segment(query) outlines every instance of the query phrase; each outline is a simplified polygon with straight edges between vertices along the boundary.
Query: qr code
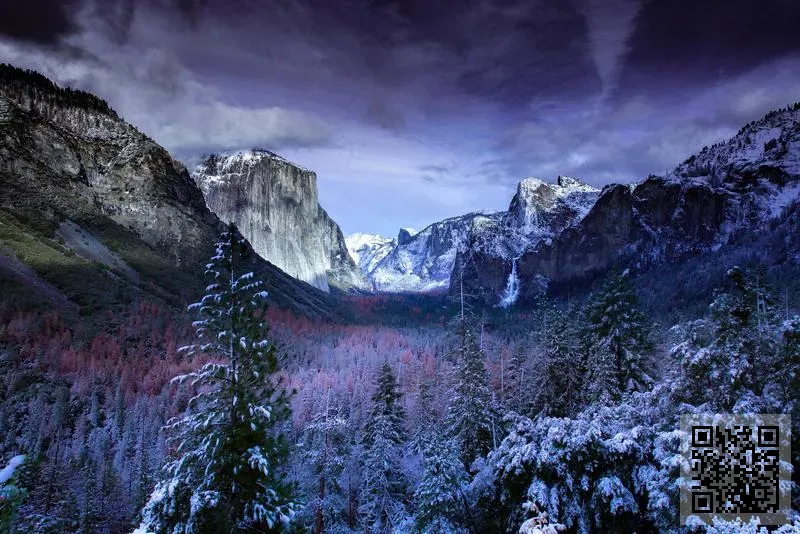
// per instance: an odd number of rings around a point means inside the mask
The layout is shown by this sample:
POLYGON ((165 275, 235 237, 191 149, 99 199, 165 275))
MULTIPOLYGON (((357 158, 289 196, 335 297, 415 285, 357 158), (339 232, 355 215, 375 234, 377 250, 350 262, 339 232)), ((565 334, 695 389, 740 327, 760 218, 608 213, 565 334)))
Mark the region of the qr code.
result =
POLYGON ((761 414, 745 416, 726 414, 710 415, 686 415, 681 417, 681 428, 685 437, 681 475, 681 523, 685 524, 690 515, 710 524, 715 516, 726 520, 740 519, 746 522, 757 517, 762 525, 786 524, 790 503, 790 420, 788 415, 761 414))

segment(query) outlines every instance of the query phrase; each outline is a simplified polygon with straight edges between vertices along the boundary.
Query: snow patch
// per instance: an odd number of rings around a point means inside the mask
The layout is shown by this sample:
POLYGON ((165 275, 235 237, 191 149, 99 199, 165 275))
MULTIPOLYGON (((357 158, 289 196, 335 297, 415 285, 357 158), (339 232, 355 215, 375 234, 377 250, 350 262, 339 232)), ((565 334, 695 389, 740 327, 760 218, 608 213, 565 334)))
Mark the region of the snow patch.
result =
POLYGON ((73 251, 79 256, 87 260, 101 263, 115 271, 123 273, 132 280, 139 282, 139 274, 115 253, 109 249, 94 235, 74 222, 66 220, 59 225, 56 235, 63 239, 64 245, 73 251))
POLYGON ((12 457, 7 466, 0 471, 0 486, 4 485, 7 482, 13 477, 15 472, 18 467, 24 463, 25 459, 25 455, 18 455, 13 457, 12 457))

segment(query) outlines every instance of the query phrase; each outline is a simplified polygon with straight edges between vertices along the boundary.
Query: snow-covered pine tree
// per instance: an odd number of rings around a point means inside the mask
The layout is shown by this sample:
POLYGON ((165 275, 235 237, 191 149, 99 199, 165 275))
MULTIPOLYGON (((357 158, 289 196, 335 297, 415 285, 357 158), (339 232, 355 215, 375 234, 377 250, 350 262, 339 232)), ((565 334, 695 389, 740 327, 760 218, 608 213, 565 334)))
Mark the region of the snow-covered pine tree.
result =
POLYGON ((650 339, 650 327, 644 314, 640 311, 636 294, 627 273, 618 274, 612 273, 607 277, 602 286, 592 297, 585 311, 585 323, 582 338, 587 355, 587 377, 589 401, 607 402, 619 399, 623 393, 642 390, 651 383, 649 358, 652 347, 650 339))
POLYGON ((372 406, 364 426, 362 438, 363 452, 363 462, 359 512, 367 532, 381 533, 390 532, 407 519, 406 504, 408 493, 407 480, 402 468, 402 451, 405 438, 405 413, 399 401, 401 397, 396 380, 389 363, 385 362, 379 372, 377 388, 372 397, 372 406))
POLYGON ((476 457, 483 456, 491 450, 495 443, 501 440, 503 436, 497 436, 499 420, 496 415, 495 405, 488 381, 483 352, 478 347, 464 320, 459 325, 460 342, 457 351, 457 366, 446 421, 447 435, 455 440, 459 452, 459 456, 468 470, 476 457))
POLYGON ((444 432, 435 432, 427 443, 424 453, 422 477, 414 494, 416 509, 415 521, 418 528, 422 533, 441 534, 467 532, 460 524, 463 519, 465 504, 462 488, 468 479, 454 442, 443 437, 444 432))
POLYGON ((315 415, 305 427, 299 444, 301 465, 305 472, 304 480, 301 484, 308 497, 302 520, 309 528, 313 524, 313 531, 317 534, 324 532, 331 532, 338 523, 344 523, 344 513, 347 498, 341 479, 349 451, 350 442, 347 421, 328 406, 327 401, 325 410, 315 415))
POLYGON ((436 432, 436 424, 439 419, 439 415, 434 405, 435 401, 435 385, 433 377, 427 377, 420 383, 419 390, 417 415, 414 433, 411 440, 411 450, 416 454, 423 454, 430 440, 436 432))
POLYGON ((205 273, 211 280, 202 301, 189 307, 200 316, 194 324, 200 344, 183 348, 189 353, 198 352, 217 358, 196 371, 173 379, 177 383, 189 382, 198 392, 190 401, 186 414, 166 425, 176 456, 164 466, 165 478, 158 483, 142 513, 142 528, 149 532, 177 534, 207 532, 269 532, 278 530, 291 519, 295 509, 291 486, 285 482, 282 473, 289 450, 278 428, 289 415, 288 395, 277 374, 279 364, 275 346, 266 338, 268 327, 263 316, 267 294, 251 272, 241 272, 251 249, 231 225, 222 237, 205 273))
POLYGON ((737 266, 727 272, 730 284, 725 290, 718 291, 709 308, 709 319, 695 322, 689 330, 685 339, 673 348, 673 352, 681 361, 681 381, 680 388, 684 401, 695 405, 710 402, 709 408, 722 412, 739 411, 735 408, 738 404, 742 410, 750 411, 757 407, 751 405, 754 396, 760 395, 763 386, 782 383, 782 375, 776 376, 777 380, 763 380, 784 365, 780 355, 779 319, 771 305, 773 301, 768 290, 757 276, 748 276, 737 266))
POLYGON ((574 415, 579 408, 584 384, 585 365, 580 356, 578 341, 578 325, 570 317, 576 315, 567 312, 543 300, 542 315, 538 332, 539 343, 541 347, 542 364, 536 367, 526 386, 530 391, 532 403, 529 407, 532 416, 539 414, 559 417, 574 415))

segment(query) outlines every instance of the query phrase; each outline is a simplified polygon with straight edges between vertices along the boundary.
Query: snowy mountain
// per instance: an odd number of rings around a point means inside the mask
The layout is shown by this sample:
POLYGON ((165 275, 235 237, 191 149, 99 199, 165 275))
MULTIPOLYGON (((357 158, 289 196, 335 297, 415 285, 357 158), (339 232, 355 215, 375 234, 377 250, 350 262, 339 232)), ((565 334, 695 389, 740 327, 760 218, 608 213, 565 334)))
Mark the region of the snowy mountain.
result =
POLYGON ((383 292, 426 292, 448 287, 457 250, 465 244, 474 227, 482 221, 497 218, 497 214, 485 215, 476 213, 459 216, 435 223, 413 235, 406 230, 401 230, 392 249, 366 273, 375 290, 383 292))
POLYGON ((510 205, 505 223, 510 227, 515 228, 523 235, 530 237, 551 234, 554 228, 565 228, 571 221, 582 219, 593 205, 599 190, 574 178, 559 176, 555 185, 545 182, 537 178, 526 178, 519 183, 517 191, 510 205))
MULTIPOLYGON (((630 268, 640 272, 657 265, 679 262, 691 257, 711 253, 716 254, 775 231, 788 216, 786 211, 800 196, 800 104, 771 113, 747 125, 729 140, 703 149, 664 176, 650 176, 635 185, 608 184, 577 224, 567 226, 551 239, 542 239, 519 256, 516 274, 519 278, 519 290, 521 298, 531 298, 549 285, 567 285, 589 281, 614 266, 630 268)), ((471 293, 482 295, 487 301, 498 302, 503 296, 514 266, 512 261, 501 262, 495 257, 474 256, 472 264, 464 266, 471 293)), ((539 219, 537 213, 526 213, 516 219, 526 228, 534 229, 539 219)), ((800 251, 785 251, 785 255, 800 262, 800 251)), ((751 250, 753 256, 779 251, 751 250)), ((591 204, 587 201, 574 208, 583 210, 591 204)))
POLYGON ((340 229, 319 204, 315 173, 266 150, 256 149, 210 155, 191 175, 202 191, 209 208, 225 222, 234 222, 253 246, 257 254, 273 263, 287 273, 324 291, 329 291, 329 283, 344 289, 367 289, 366 279, 351 258, 340 229))
POLYGON ((473 213, 437 222, 416 233, 409 229, 401 229, 396 239, 392 240, 383 237, 355 234, 349 238, 348 248, 377 291, 388 292, 424 292, 450 287, 454 266, 469 263, 474 255, 494 257, 503 263, 509 262, 543 239, 549 239, 566 227, 581 219, 589 210, 599 191, 577 179, 559 176, 554 184, 535 178, 527 178, 521 181, 507 211, 495 213, 473 213))
POLYGON ((355 233, 346 237, 345 241, 349 254, 364 273, 369 273, 396 245, 396 240, 375 234, 355 233))

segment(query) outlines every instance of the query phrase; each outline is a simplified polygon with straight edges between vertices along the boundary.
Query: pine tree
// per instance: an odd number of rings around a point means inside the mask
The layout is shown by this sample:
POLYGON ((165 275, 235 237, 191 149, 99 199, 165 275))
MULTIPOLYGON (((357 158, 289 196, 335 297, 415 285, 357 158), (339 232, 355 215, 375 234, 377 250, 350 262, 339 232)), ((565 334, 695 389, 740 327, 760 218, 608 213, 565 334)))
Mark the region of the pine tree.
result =
POLYGON ((464 497, 462 493, 462 487, 467 480, 466 472, 458 455, 457 448, 451 440, 443 439, 443 432, 437 432, 428 443, 424 453, 422 477, 414 495, 417 510, 416 517, 416 525, 424 533, 446 534, 466 531, 458 525, 463 516, 458 515, 464 512, 464 497))
POLYGON ((774 361, 772 357, 778 350, 778 336, 774 335, 779 322, 771 293, 764 283, 764 274, 757 272, 749 277, 738 266, 727 271, 730 284, 726 291, 718 291, 714 300, 709 307, 708 340, 691 339, 680 345, 676 352, 683 354, 682 371, 684 379, 683 387, 692 402, 710 401, 719 411, 732 411, 738 402, 760 392, 765 376, 770 376, 770 371, 782 365, 780 361, 774 361))
POLYGON ((308 474, 304 482, 305 492, 309 497, 306 504, 305 523, 314 525, 313 531, 317 534, 332 530, 332 525, 342 522, 342 515, 346 505, 346 497, 341 478, 349 452, 348 423, 327 405, 325 411, 315 415, 305 427, 299 445, 301 451, 299 457, 308 474))
POLYGON ((432 377, 428 377, 421 382, 419 389, 417 416, 415 427, 416 429, 411 440, 411 450, 417 454, 423 454, 426 447, 436 430, 436 422, 440 418, 434 405, 435 400, 434 383, 432 377))
POLYGON ((263 315, 267 294, 251 273, 239 273, 251 250, 231 225, 220 241, 206 271, 211 281, 201 302, 189 307, 201 317, 194 324, 200 343, 186 348, 189 353, 203 353, 220 359, 203 365, 199 370, 172 380, 180 383, 188 381, 199 393, 190 400, 186 415, 166 425, 177 456, 164 467, 166 478, 159 482, 143 512, 143 527, 148 531, 175 533, 251 531, 264 532, 278 530, 292 518, 295 507, 291 486, 284 482, 281 471, 289 452, 278 427, 289 415, 288 395, 277 376, 278 356, 274 345, 266 339, 267 327, 263 315))
POLYGON ((372 397, 372 406, 363 430, 362 442, 364 449, 359 511, 368 532, 390 532, 404 520, 406 515, 407 484, 406 477, 402 469, 402 449, 405 439, 404 423, 405 415, 399 401, 401 397, 391 366, 386 361, 379 372, 378 386, 372 397))
POLYGON ((543 366, 537 367, 539 371, 534 379, 536 383, 537 399, 534 411, 557 417, 572 415, 578 410, 581 395, 585 370, 581 360, 577 341, 579 336, 576 326, 567 313, 553 306, 548 306, 542 319, 540 337, 543 350, 543 366))
POLYGON ((652 347, 650 340, 650 328, 644 315, 639 309, 637 296, 627 274, 610 274, 600 290, 593 295, 586 310, 583 341, 588 358, 587 367, 587 376, 589 400, 606 403, 618 399, 626 392, 643 390, 650 382, 648 357, 652 347))
POLYGON ((476 457, 483 456, 491 450, 495 441, 499 441, 496 435, 496 412, 492 394, 488 382, 483 353, 476 344, 464 321, 460 322, 460 343, 457 349, 458 358, 454 384, 446 421, 447 433, 457 444, 460 458, 468 469, 476 457))

